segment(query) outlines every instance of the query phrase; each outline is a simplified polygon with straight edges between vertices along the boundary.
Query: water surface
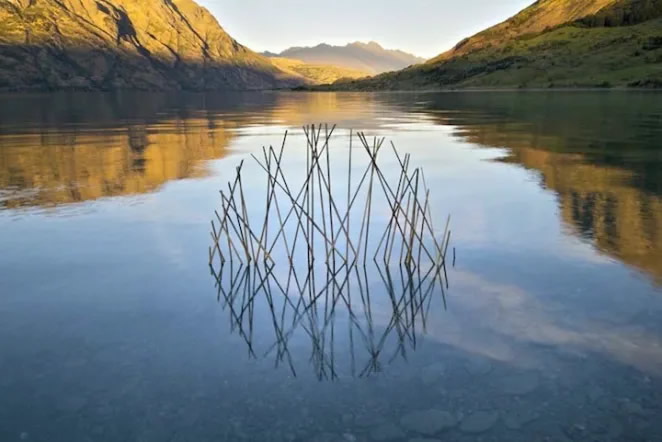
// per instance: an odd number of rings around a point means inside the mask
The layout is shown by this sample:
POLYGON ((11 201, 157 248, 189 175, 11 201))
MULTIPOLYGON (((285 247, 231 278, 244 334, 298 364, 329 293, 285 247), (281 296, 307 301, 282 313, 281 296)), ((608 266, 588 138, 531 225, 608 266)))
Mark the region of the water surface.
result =
MULTIPOLYGON (((522 440, 659 440, 662 436, 662 320, 662 101, 659 94, 642 92, 385 94, 65 94, 1 96, 0 132, 0 440, 72 441, 133 440, 364 441, 426 437, 456 440, 522 440), (403 351, 379 355, 379 370, 353 370, 356 361, 370 359, 370 344, 350 341, 347 312, 339 312, 332 345, 339 376, 319 376, 306 333, 301 329, 288 346, 297 371, 261 350, 251 357, 245 337, 233 326, 231 310, 219 296, 208 268, 209 222, 220 203, 218 191, 232 176, 236 164, 269 145, 280 146, 285 129, 290 131, 286 169, 294 175, 304 160, 297 156, 305 142, 301 125, 322 122, 338 124, 331 149, 346 153, 350 129, 386 137, 423 168, 431 191, 431 212, 440 225, 452 214, 452 245, 457 251, 457 265, 448 268, 450 287, 444 300, 436 289, 403 351)), ((371 329, 376 340, 387 330, 392 312, 381 280, 372 272, 367 278, 371 288, 371 329)), ((253 315, 252 346, 268 349, 275 338, 268 307, 258 304, 253 315)), ((261 195, 264 179, 247 183, 250 195, 261 195)), ((398 347, 397 332, 389 342, 398 347)))

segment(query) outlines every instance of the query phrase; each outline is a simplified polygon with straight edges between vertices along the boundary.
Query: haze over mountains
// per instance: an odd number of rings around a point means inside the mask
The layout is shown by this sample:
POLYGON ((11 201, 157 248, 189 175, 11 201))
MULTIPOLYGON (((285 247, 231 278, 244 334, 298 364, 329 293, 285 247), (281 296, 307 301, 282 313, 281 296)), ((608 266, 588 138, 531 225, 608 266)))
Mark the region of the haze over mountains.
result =
POLYGON ((452 49, 430 60, 424 64, 358 81, 339 81, 331 89, 373 90, 396 89, 422 89, 506 87, 602 87, 623 86, 662 87, 662 0, 539 0, 508 20, 460 42, 452 49))
POLYGON ((106 90, 123 88, 140 89, 180 89, 199 90, 222 89, 258 89, 287 87, 300 84, 302 80, 281 71, 266 58, 241 45, 223 30, 214 16, 191 0, 0 0, 0 89, 8 90, 69 88, 106 90))
POLYGON ((274 56, 300 60, 308 63, 330 65, 363 72, 370 74, 376 74, 403 69, 411 65, 422 63, 426 60, 403 51, 386 49, 374 41, 368 43, 356 42, 341 46, 334 46, 323 43, 313 47, 293 47, 285 50, 279 54, 268 52, 262 53, 267 56, 274 56))

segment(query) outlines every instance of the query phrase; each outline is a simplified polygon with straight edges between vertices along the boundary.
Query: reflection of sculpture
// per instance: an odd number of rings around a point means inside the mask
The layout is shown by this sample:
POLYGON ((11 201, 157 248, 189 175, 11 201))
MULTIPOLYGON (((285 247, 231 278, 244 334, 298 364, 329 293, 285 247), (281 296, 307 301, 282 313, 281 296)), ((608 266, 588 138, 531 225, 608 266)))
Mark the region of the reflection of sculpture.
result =
POLYGON ((312 342, 311 360, 317 376, 321 379, 338 377, 334 354, 336 344, 334 340, 341 326, 336 321, 337 316, 347 316, 348 321, 349 347, 352 374, 363 376, 379 371, 381 366, 380 359, 385 357, 387 340, 394 337, 397 343, 391 358, 401 355, 406 358, 407 346, 416 347, 417 328, 425 329, 427 316, 437 282, 443 294, 443 279, 438 267, 432 263, 424 269, 415 271, 404 265, 393 271, 377 262, 360 268, 354 266, 352 272, 335 275, 312 272, 301 287, 287 288, 287 282, 275 276, 271 268, 240 263, 231 274, 230 265, 221 265, 219 271, 212 269, 218 290, 218 298, 229 312, 231 326, 244 340, 252 357, 260 354, 253 344, 254 330, 258 323, 255 314, 260 302, 268 309, 276 341, 266 349, 264 356, 275 353, 276 363, 286 362, 296 376, 296 369, 288 344, 297 329, 301 329, 312 342), (379 296, 386 296, 391 307, 390 317, 379 333, 375 331, 373 307, 376 288, 371 288, 371 274, 373 269, 379 274, 384 288, 378 291, 379 296), (355 354, 356 343, 367 351, 367 360, 362 362, 355 354), (310 297, 310 287, 318 287, 314 295, 310 297))
POLYGON ((269 351, 275 350, 277 361, 286 361, 295 373, 288 343, 297 328, 302 328, 313 342, 313 359, 318 377, 334 377, 334 339, 335 317, 347 313, 352 359, 354 363, 353 342, 355 331, 368 350, 370 359, 358 373, 364 375, 379 369, 379 358, 387 338, 395 330, 398 342, 397 352, 404 355, 406 341, 415 345, 417 322, 425 323, 425 312, 438 281, 441 288, 447 283, 445 259, 450 238, 447 221, 441 241, 437 240, 430 215, 429 192, 421 169, 410 170, 410 155, 401 157, 393 147, 399 178, 392 181, 378 165, 378 158, 384 139, 375 139, 370 144, 363 133, 358 134, 362 151, 367 152, 367 163, 357 183, 352 182, 353 161, 361 163, 361 158, 353 159, 351 135, 347 159, 347 185, 340 186, 332 176, 342 176, 331 157, 329 144, 334 128, 312 126, 304 129, 307 137, 306 174, 296 173, 303 180, 295 186, 292 176, 286 177, 282 165, 285 141, 279 151, 263 149, 263 159, 254 158, 267 178, 266 202, 259 213, 247 202, 242 179, 243 161, 227 191, 221 191, 222 209, 212 224, 212 245, 209 251, 210 264, 219 292, 230 312, 232 325, 238 329, 253 356, 253 319, 257 299, 266 301, 277 340, 269 351), (379 338, 374 335, 370 275, 381 278, 389 306, 388 323, 379 338), (287 262, 286 268, 278 267, 279 262, 287 262), (398 265, 391 266, 395 256, 398 265))

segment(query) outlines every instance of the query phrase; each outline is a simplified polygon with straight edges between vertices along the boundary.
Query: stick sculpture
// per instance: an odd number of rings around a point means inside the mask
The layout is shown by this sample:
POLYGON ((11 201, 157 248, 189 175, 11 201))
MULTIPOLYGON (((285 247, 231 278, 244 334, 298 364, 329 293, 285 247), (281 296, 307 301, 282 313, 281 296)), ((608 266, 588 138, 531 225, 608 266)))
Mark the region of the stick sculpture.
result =
MULTIPOLYGON (((397 339, 396 354, 406 355, 406 342, 416 347, 416 328, 420 325, 424 330, 431 299, 437 286, 446 307, 444 287, 448 288, 446 257, 451 235, 448 217, 443 232, 435 231, 431 215, 430 193, 421 168, 410 168, 411 155, 401 156, 391 142, 396 175, 390 177, 378 164, 385 138, 373 138, 370 143, 364 133, 350 134, 345 167, 339 167, 330 143, 336 126, 314 125, 303 128, 306 138, 305 167, 290 173, 284 160, 287 132, 279 149, 262 147, 262 157, 252 156, 266 180, 265 200, 258 205, 252 192, 246 192, 244 161, 238 166, 233 180, 221 192, 221 207, 211 224, 212 244, 209 249, 209 264, 218 289, 218 296, 230 313, 231 325, 246 341, 250 356, 256 356, 253 344, 254 316, 257 301, 266 302, 276 340, 264 354, 275 353, 277 364, 286 361, 294 375, 297 371, 287 344, 297 329, 302 329, 312 342, 311 359, 319 379, 336 377, 335 354, 336 316, 341 308, 347 313, 352 373, 363 376, 380 370, 380 358, 388 337, 394 333, 397 339), (379 275, 389 307, 387 326, 377 335, 374 329, 370 282, 379 275), (355 334, 368 350, 368 361, 357 369, 354 349, 355 334), (352 145, 355 138, 359 140, 358 148, 352 145)), ((251 173, 251 185, 256 182, 251 173)))

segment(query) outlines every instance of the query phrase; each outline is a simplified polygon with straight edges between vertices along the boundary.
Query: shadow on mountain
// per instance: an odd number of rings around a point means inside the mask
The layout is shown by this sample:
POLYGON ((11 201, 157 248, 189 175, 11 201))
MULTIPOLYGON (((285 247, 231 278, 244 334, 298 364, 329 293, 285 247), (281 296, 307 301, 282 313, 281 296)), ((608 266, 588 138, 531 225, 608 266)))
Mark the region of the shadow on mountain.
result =
POLYGON ((104 91, 125 89, 158 91, 171 90, 204 91, 243 90, 260 90, 292 87, 300 84, 300 80, 289 76, 265 62, 261 64, 247 62, 223 61, 206 58, 196 59, 176 57, 172 60, 165 59, 140 46, 136 51, 99 49, 78 49, 70 47, 62 48, 52 45, 6 45, 0 45, 0 91, 29 90, 37 91, 70 90, 91 90, 104 91))

